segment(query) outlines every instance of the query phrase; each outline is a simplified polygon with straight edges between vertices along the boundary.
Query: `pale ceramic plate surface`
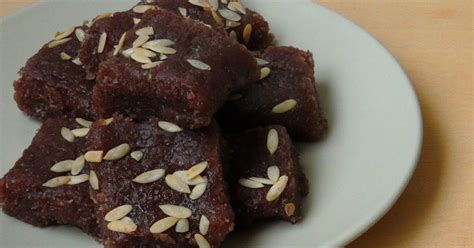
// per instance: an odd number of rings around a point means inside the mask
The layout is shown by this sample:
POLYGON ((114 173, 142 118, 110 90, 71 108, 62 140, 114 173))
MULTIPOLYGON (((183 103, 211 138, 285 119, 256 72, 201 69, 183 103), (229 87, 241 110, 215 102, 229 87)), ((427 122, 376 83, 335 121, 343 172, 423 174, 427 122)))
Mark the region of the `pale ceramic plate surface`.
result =
MULTIPOLYGON (((309 1, 279 0, 246 0, 247 6, 260 12, 269 22, 280 45, 291 45, 314 52, 316 63, 316 75, 322 104, 330 124, 330 130, 326 138, 320 143, 299 145, 302 163, 309 179, 311 192, 304 204, 305 213, 303 221, 296 225, 280 222, 268 223, 240 233, 232 234, 223 246, 228 247, 306 247, 343 245, 361 234, 386 212, 404 189, 417 162, 422 136, 422 122, 417 98, 407 77, 396 61, 379 43, 363 30, 342 17, 309 1)), ((12 81, 17 78, 17 72, 29 57, 33 55, 56 32, 91 18, 100 13, 128 9, 135 1, 116 1, 65 1, 43 2, 1 19, 0 34, 0 175, 6 173, 29 144, 39 124, 22 114, 16 107, 13 97, 12 81)), ((73 228, 66 227, 36 228, 0 213, 0 247, 101 247, 93 239, 73 228)))

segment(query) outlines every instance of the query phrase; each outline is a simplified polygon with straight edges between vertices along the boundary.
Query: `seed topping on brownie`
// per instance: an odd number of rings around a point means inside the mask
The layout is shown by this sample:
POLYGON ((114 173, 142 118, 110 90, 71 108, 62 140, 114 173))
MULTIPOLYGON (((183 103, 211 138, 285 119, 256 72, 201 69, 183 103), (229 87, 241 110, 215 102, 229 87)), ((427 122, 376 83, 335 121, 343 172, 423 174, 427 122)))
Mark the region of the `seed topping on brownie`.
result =
POLYGON ((187 17, 187 9, 182 7, 179 7, 178 10, 180 14, 184 17, 187 17))
POLYGON ((115 232, 126 233, 132 233, 137 230, 137 226, 133 221, 132 219, 128 217, 124 217, 123 219, 110 222, 107 226, 108 229, 115 232))
POLYGON ((169 132, 173 133, 182 131, 183 129, 177 125, 173 123, 164 121, 159 121, 161 122, 158 122, 159 127, 164 130, 168 132, 169 132))
POLYGON ((155 8, 155 6, 147 5, 137 5, 137 6, 133 8, 133 11, 136 13, 140 13, 138 14, 144 13, 148 10, 154 8, 155 8))
POLYGON ((137 161, 140 161, 143 157, 143 152, 141 151, 135 151, 131 152, 130 156, 137 161))
POLYGON ((73 175, 77 175, 81 172, 85 165, 85 157, 82 155, 80 156, 74 160, 71 166, 71 174, 73 175))
POLYGON ((187 59, 188 63, 192 65, 194 67, 200 70, 211 70, 211 67, 207 64, 199 60, 193 59, 187 59))
POLYGON ((165 177, 165 181, 168 186, 174 190, 183 193, 191 193, 189 186, 182 180, 178 177, 174 175, 168 175, 165 177))
POLYGON ((87 174, 80 174, 82 175, 73 176, 69 176, 70 179, 67 184, 70 185, 74 185, 86 182, 89 180, 89 175, 87 174))
POLYGON ((120 206, 113 209, 106 214, 104 218, 106 221, 110 222, 114 221, 119 220, 128 215, 133 209, 133 208, 131 205, 127 204, 120 206))
POLYGON ((130 151, 130 149, 131 149, 129 144, 123 143, 125 144, 121 144, 109 150, 103 158, 105 160, 118 160, 126 156, 130 151))
POLYGON ((267 135, 267 148, 270 153, 271 154, 273 155, 277 149, 278 147, 279 141, 278 132, 274 129, 270 129, 267 135))
POLYGON ((197 234, 194 235, 194 237, 196 241, 197 245, 198 243, 199 248, 209 248, 211 247, 209 243, 205 238, 203 235, 197 233, 197 234))
POLYGON ((82 126, 88 128, 90 128, 91 124, 92 126, 92 121, 89 121, 82 118, 75 118, 75 121, 82 126))
POLYGON ((204 215, 202 215, 200 219, 199 226, 199 231, 202 235, 206 235, 208 233, 210 222, 206 216, 204 215))
POLYGON ((178 219, 188 218, 192 215, 192 211, 188 208, 180 206, 167 204, 165 205, 159 205, 159 208, 167 215, 171 217, 180 218, 178 219))
POLYGON ((272 166, 268 168, 267 171, 268 178, 274 182, 276 182, 280 176, 280 171, 278 167, 276 166, 272 166))
POLYGON ((281 176, 275 184, 271 187, 266 196, 266 200, 269 201, 273 201, 275 200, 282 194, 286 187, 288 180, 288 176, 281 176))
POLYGON ((175 231, 178 233, 185 233, 189 231, 189 223, 188 219, 179 219, 179 220, 176 224, 175 231))
POLYGON ((286 100, 273 107, 272 112, 278 114, 285 113, 293 109, 296 105, 297 104, 296 100, 292 99, 287 99, 289 100, 286 100))
POLYGON ((60 54, 60 58, 63 60, 70 60, 72 57, 66 53, 65 52, 61 52, 60 54))
POLYGON ((244 178, 240 178, 238 181, 238 183, 242 186, 249 188, 257 189, 258 188, 262 188, 265 186, 262 183, 258 182, 248 179, 244 178))
POLYGON ((161 233, 167 230, 173 226, 177 223, 179 219, 174 217, 166 217, 154 223, 150 228, 150 232, 153 233, 161 233))
POLYGON ((61 134, 63 138, 67 141, 71 143, 75 141, 74 140, 75 137, 71 130, 65 127, 64 126, 61 130, 61 134))
POLYGON ((79 137, 85 137, 87 135, 90 130, 89 128, 79 128, 75 129, 71 130, 71 131, 76 138, 79 137))
POLYGON ((60 186, 65 185, 69 182, 70 178, 69 176, 60 176, 51 179, 44 183, 43 186, 51 188, 59 187, 60 186))
POLYGON ((82 43, 84 40, 86 35, 84 30, 80 28, 77 28, 75 31, 75 35, 78 40, 82 43))
POLYGON ((106 44, 107 38, 107 33, 105 32, 103 32, 100 37, 99 40, 98 48, 97 51, 99 54, 103 52, 106 44))
POLYGON ((65 160, 58 162, 51 167, 50 169, 51 171, 59 173, 66 172, 70 171, 72 167, 74 160, 65 160))
POLYGON ((92 188, 92 189, 97 190, 99 189, 99 181, 96 173, 94 172, 96 171, 90 170, 89 178, 89 182, 92 188))
POLYGON ((143 173, 134 178, 132 181, 138 183, 145 184, 154 182, 160 179, 164 176, 165 172, 165 170, 163 169, 154 169, 156 170, 151 170, 143 173))
POLYGON ((99 150, 95 150, 97 151, 89 151, 84 154, 84 157, 86 161, 94 163, 98 163, 102 162, 103 156, 103 151, 99 150))
POLYGON ((202 162, 201 162, 195 165, 188 170, 186 174, 187 179, 191 180, 192 179, 199 175, 207 168, 208 164, 208 162, 206 161, 202 162))
POLYGON ((264 79, 269 76, 269 75, 271 71, 272 70, 268 67, 265 67, 261 68, 261 71, 260 80, 264 79))

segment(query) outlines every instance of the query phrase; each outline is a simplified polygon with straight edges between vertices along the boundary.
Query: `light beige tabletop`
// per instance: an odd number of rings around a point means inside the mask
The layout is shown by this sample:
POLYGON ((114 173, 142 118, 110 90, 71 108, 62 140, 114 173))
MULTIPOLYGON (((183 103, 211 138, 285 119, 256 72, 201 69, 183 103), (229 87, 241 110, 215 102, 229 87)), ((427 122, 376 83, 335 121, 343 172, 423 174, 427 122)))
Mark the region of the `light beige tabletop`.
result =
MULTIPOLYGON (((474 105, 473 94, 473 55, 474 51, 473 36, 473 26, 474 4, 472 0, 322 0, 315 1, 338 12, 362 26, 383 43, 400 62, 413 82, 419 97, 424 119, 424 139, 421 159, 412 179, 402 196, 388 214, 366 233, 352 243, 349 247, 474 247, 473 204, 474 189, 473 158, 474 151, 473 146, 474 133, 473 122, 474 105)), ((0 15, 7 15, 25 6, 32 4, 35 0, 0 0, 0 15)))

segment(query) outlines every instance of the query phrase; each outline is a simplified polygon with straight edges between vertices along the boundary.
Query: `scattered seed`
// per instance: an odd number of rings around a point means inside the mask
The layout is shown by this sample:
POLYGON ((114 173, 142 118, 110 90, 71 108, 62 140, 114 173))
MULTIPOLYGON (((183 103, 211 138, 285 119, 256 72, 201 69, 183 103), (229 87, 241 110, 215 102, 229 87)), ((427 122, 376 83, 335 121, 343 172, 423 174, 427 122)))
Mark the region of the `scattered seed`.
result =
POLYGON ((105 160, 118 160, 124 157, 129 153, 131 148, 129 144, 123 143, 125 144, 121 144, 109 150, 103 158, 105 160))
POLYGON ((274 182, 276 182, 280 176, 280 171, 278 167, 276 166, 272 166, 267 169, 267 174, 268 178, 274 182))
POLYGON ((157 46, 162 46, 166 47, 171 46, 175 44, 175 42, 169 39, 157 39, 155 40, 148 41, 142 46, 145 48, 150 49, 150 47, 157 46))
POLYGON ((237 35, 235 31, 233 29, 229 34, 229 36, 232 40, 237 41, 237 35))
POLYGON ((50 169, 51 171, 59 173, 63 172, 67 172, 71 170, 72 165, 74 161, 75 160, 65 160, 58 162, 53 165, 50 169))
POLYGON ((164 46, 157 44, 145 44, 143 47, 151 50, 158 53, 165 54, 170 54, 168 55, 174 54, 177 52, 176 49, 170 47, 164 46))
POLYGON ((135 60, 135 61, 143 64, 147 64, 152 63, 151 59, 149 57, 139 54, 133 53, 131 56, 131 58, 135 60))
POLYGON ((154 6, 148 5, 138 5, 134 7, 133 10, 136 13, 144 13, 148 10, 154 8, 154 6))
POLYGON ((71 58, 71 56, 64 52, 61 52, 60 54, 60 58, 63 60, 70 60, 71 58))
POLYGON ((230 2, 227 7, 231 10, 233 11, 240 12, 242 14, 246 14, 246 10, 242 5, 240 2, 237 2, 233 1, 235 2, 230 2))
POLYGON ((175 176, 176 176, 180 179, 186 184, 191 186, 200 184, 206 182, 205 178, 201 176, 197 176, 190 180, 186 177, 187 171, 183 170, 179 171, 176 171, 172 174, 175 176))
POLYGON ((178 7, 178 10, 180 14, 184 17, 187 17, 187 9, 182 7, 178 7))
POLYGON ((166 215, 177 218, 181 219, 185 218, 189 218, 192 214, 192 211, 188 208, 180 206, 167 204, 165 205, 159 205, 159 207, 166 215))
POLYGON ((228 9, 225 9, 223 8, 218 10, 219 14, 224 18, 228 20, 237 22, 241 20, 241 16, 235 12, 228 9))
POLYGON ((81 156, 77 157, 73 162, 71 166, 71 174, 74 175, 78 175, 83 169, 85 165, 85 158, 82 154, 81 156))
POLYGON ((247 24, 244 29, 243 32, 243 38, 245 43, 248 44, 250 40, 252 31, 252 26, 251 24, 247 24))
POLYGON ((211 67, 208 65, 199 60, 191 59, 187 59, 188 63, 190 64, 194 67, 200 70, 211 70, 211 67))
POLYGON ((127 49, 123 51, 122 50, 122 55, 127 58, 130 58, 133 53, 133 48, 128 48, 130 49, 127 49))
POLYGON ((168 175, 165 177, 165 181, 168 186, 174 190, 175 190, 182 193, 191 193, 189 186, 178 177, 174 175, 168 175))
POLYGON ((168 132, 169 132, 173 133, 182 131, 183 129, 177 125, 173 123, 164 121, 159 121, 158 124, 160 128, 168 132))
POLYGON ((118 44, 115 47, 113 54, 113 56, 116 56, 123 47, 125 40, 126 36, 126 32, 124 32, 119 40, 118 44))
POLYGON ((119 220, 128 215, 133 209, 132 205, 126 204, 115 208, 110 211, 105 215, 104 219, 109 222, 119 220))
POLYGON ((80 28, 77 28, 75 31, 76 38, 81 42, 82 42, 86 39, 85 38, 86 35, 84 30, 80 28))
POLYGON ((264 66, 269 64, 269 62, 261 58, 256 58, 257 62, 258 65, 260 66, 264 66))
POLYGON ((264 78, 268 77, 271 71, 272 70, 268 67, 265 67, 261 68, 260 72, 261 72, 260 76, 260 80, 264 79, 264 78))
POLYGON ((212 11, 217 11, 219 7, 219 0, 209 0, 209 3, 212 11))
POLYGON ((273 107, 272 112, 278 114, 284 113, 289 111, 295 107, 297 103, 296 100, 292 99, 288 99, 273 107))
POLYGON ((268 185, 274 185, 272 184, 276 183, 271 180, 267 178, 253 177, 248 178, 253 181, 258 182, 265 185, 265 184, 268 185))
POLYGON ((164 60, 168 59, 168 56, 167 55, 161 54, 160 56, 160 60, 164 60))
POLYGON ((138 54, 139 55, 151 58, 156 56, 157 54, 149 50, 142 48, 136 47, 138 48, 133 48, 134 53, 138 54))
POLYGON ((286 176, 281 176, 278 180, 269 190, 266 196, 266 200, 269 201, 273 201, 277 199, 283 192, 284 191, 288 181, 288 177, 286 176))
POLYGON ((209 243, 205 238, 205 237, 200 234, 196 233, 194 236, 195 239, 197 244, 198 244, 199 248, 211 248, 210 244, 209 243))
POLYGON ((222 0, 220 1, 224 4, 227 4, 228 2, 228 0, 222 0))
POLYGON ((73 38, 64 38, 66 39, 56 40, 55 40, 51 42, 48 45, 47 44, 48 48, 53 48, 57 46, 61 45, 71 40, 73 38))
POLYGON ((70 27, 68 30, 62 33, 61 33, 55 37, 55 40, 61 40, 68 37, 75 31, 75 27, 70 27))
POLYGON ((292 203, 287 203, 286 205, 285 203, 284 209, 287 216, 293 216, 295 211, 295 207, 296 208, 294 204, 292 203))
POLYGON ((49 188, 53 188, 58 187, 64 185, 68 183, 70 179, 69 176, 59 176, 61 177, 57 177, 53 178, 46 182, 41 185, 49 188))
POLYGON ((162 63, 164 62, 162 61, 157 61, 150 63, 146 64, 142 64, 141 67, 143 69, 148 70, 146 69, 151 69, 156 67, 162 63))
POLYGON ((261 188, 265 186, 261 183, 251 180, 243 178, 240 178, 238 182, 239 182, 240 185, 249 188, 261 188))
POLYGON ((134 178, 132 181, 143 184, 155 182, 156 181, 163 177, 165 173, 165 170, 163 169, 154 169, 156 170, 151 170, 143 173, 134 178))
POLYGON ((88 133, 90 130, 90 128, 79 128, 75 129, 71 131, 75 137, 85 137, 88 133))
POLYGON ((76 58, 71 61, 75 64, 80 66, 83 65, 83 64, 79 57, 76 58))
POLYGON ((135 25, 141 22, 141 19, 137 18, 133 18, 134 23, 135 25))
POLYGON ((106 125, 108 125, 112 123, 113 119, 113 117, 109 118, 104 120, 106 125))
POLYGON ((226 28, 234 28, 240 26, 241 24, 240 22, 230 21, 231 20, 226 20, 226 28))
POLYGON ((131 157, 137 161, 140 161, 143 157, 143 152, 141 151, 134 151, 130 153, 131 157))
POLYGON ((208 232, 210 223, 208 218, 204 215, 202 215, 200 219, 199 227, 199 231, 202 235, 206 235, 208 232))
POLYGON ((179 220, 176 225, 175 231, 178 233, 185 233, 189 231, 189 221, 186 219, 179 219, 179 220))
POLYGON ((134 48, 139 47, 146 43, 150 38, 149 36, 145 35, 140 35, 142 36, 138 36, 136 40, 133 42, 132 47, 134 48))
POLYGON ((62 137, 67 141, 71 143, 74 142, 74 137, 75 139, 74 135, 71 130, 65 127, 62 127, 61 132, 62 137))
POLYGON ((108 223, 107 228, 112 231, 116 232, 125 233, 132 233, 137 230, 137 225, 130 219, 129 218, 125 219, 125 218, 122 220, 118 220, 108 223))
POLYGON ((211 8, 211 7, 208 1, 204 0, 189 0, 188 2, 196 6, 202 7, 205 8, 211 8))
POLYGON ((190 193, 189 197, 191 200, 195 200, 201 197, 204 193, 206 189, 207 185, 207 180, 203 183, 197 184, 192 190, 191 195, 190 193))
POLYGON ((199 175, 207 168, 208 164, 208 163, 206 160, 195 165, 189 169, 188 170, 186 174, 187 179, 189 179, 190 180, 199 175))
POLYGON ((154 223, 150 228, 150 232, 153 233, 161 233, 167 230, 173 226, 177 223, 179 219, 174 217, 166 217, 154 223))
POLYGON ((107 33, 103 32, 105 33, 102 33, 99 39, 99 42, 97 51, 99 54, 103 52, 106 44, 107 38, 107 33))
POLYGON ((82 118, 75 118, 75 121, 82 126, 87 128, 91 127, 91 126, 93 122, 91 121, 86 120, 82 118))
POLYGON ((102 162, 103 151, 97 150, 95 151, 88 151, 84 156, 85 160, 89 162, 95 163, 99 163, 102 162))
POLYGON ((96 171, 90 170, 89 178, 89 182, 92 188, 92 189, 97 190, 99 189, 99 181, 97 176, 95 172, 96 171))
POLYGON ((154 35, 154 31, 153 27, 149 26, 150 27, 146 27, 136 30, 135 34, 138 36, 149 36, 154 35))
POLYGON ((222 26, 226 25, 225 24, 223 20, 217 13, 218 12, 212 11, 211 13, 213 18, 218 25, 222 26))
POLYGON ((275 154, 274 153, 277 149, 279 144, 279 140, 278 133, 275 129, 270 129, 267 135, 267 148, 271 155, 275 154))
POLYGON ((113 13, 108 12, 104 12, 106 13, 103 13, 95 17, 93 21, 91 22, 89 27, 90 27, 96 22, 99 20, 106 18, 112 17, 113 15, 113 13))
POLYGON ((75 176, 70 176, 70 181, 66 184, 70 185, 74 185, 78 184, 83 183, 89 180, 89 175, 87 174, 83 174, 75 176))

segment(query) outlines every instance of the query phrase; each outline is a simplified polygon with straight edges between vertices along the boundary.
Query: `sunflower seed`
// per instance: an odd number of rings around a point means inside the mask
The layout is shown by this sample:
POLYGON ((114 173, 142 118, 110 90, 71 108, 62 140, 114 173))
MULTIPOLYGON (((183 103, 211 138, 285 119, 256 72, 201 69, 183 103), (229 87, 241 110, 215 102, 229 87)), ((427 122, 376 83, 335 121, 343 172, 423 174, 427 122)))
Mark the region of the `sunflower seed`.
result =
POLYGON ((205 215, 202 215, 200 219, 199 227, 199 231, 202 235, 206 235, 208 232, 210 223, 208 219, 205 215))
POLYGON ((106 13, 103 13, 95 17, 93 21, 91 22, 89 27, 90 27, 96 22, 99 20, 111 17, 113 16, 113 13, 108 12, 104 12, 106 13))
POLYGON ((74 185, 79 184, 85 182, 89 180, 89 175, 87 174, 83 174, 75 176, 70 176, 70 181, 66 184, 70 185, 74 185))
POLYGON ((263 67, 262 69, 261 67, 260 74, 260 80, 264 79, 264 78, 268 77, 271 71, 272 70, 268 67, 263 67))
POLYGON ((133 48, 128 48, 130 49, 127 49, 123 51, 122 50, 122 55, 127 58, 130 58, 133 53, 133 48))
POLYGON ((112 231, 116 232, 125 233, 132 233, 137 230, 137 225, 130 219, 129 218, 125 219, 125 218, 122 220, 118 220, 108 223, 107 228, 112 231))
POLYGON ((270 129, 267 135, 267 148, 271 155, 275 154, 274 153, 277 149, 279 144, 279 140, 278 133, 275 129, 270 129))
POLYGON ((164 60, 168 59, 168 56, 167 55, 161 54, 160 56, 160 60, 164 60))
POLYGON ((141 151, 135 151, 130 153, 131 157, 137 161, 140 161, 143 157, 143 152, 141 151))
POLYGON ((174 205, 166 204, 164 205, 159 205, 159 208, 167 215, 173 217, 182 219, 183 218, 188 218, 192 215, 192 211, 188 208, 180 206, 174 205))
POLYGON ((140 35, 142 36, 138 36, 136 40, 133 42, 132 47, 134 48, 139 47, 146 43, 150 38, 151 37, 144 35, 140 35))
POLYGON ((76 58, 71 61, 75 64, 80 66, 83 65, 83 64, 79 57, 76 58))
POLYGON ((194 177, 193 179, 189 180, 186 176, 187 171, 185 170, 179 170, 181 171, 176 171, 172 174, 175 176, 176 176, 188 185, 192 186, 197 185, 206 181, 205 178, 206 177, 198 176, 194 177))
POLYGON ((178 10, 180 14, 184 17, 187 17, 187 9, 182 7, 178 7, 178 10))
POLYGON ((124 32, 121 37, 118 43, 115 47, 113 54, 113 56, 116 56, 123 47, 125 40, 126 36, 126 32, 124 32))
POLYGON ((207 180, 203 183, 197 184, 192 190, 191 194, 189 196, 190 199, 193 200, 197 199, 203 195, 206 189, 207 185, 207 180))
POLYGON ((264 185, 258 182, 255 182, 255 181, 243 178, 240 178, 238 182, 239 182, 240 185, 249 188, 260 188, 264 187, 264 185))
POLYGON ((75 121, 82 126, 88 128, 90 128, 93 122, 91 121, 86 120, 82 118, 75 118, 75 121))
POLYGON ((140 48, 136 47, 138 48, 133 48, 134 53, 139 55, 151 58, 156 56, 157 54, 149 50, 142 48, 140 48))
POLYGON ((59 176, 61 177, 57 177, 53 178, 46 182, 42 184, 42 186, 52 188, 58 187, 64 185, 68 183, 70 179, 69 176, 59 176))
POLYGON ((227 7, 229 7, 227 8, 233 11, 240 12, 242 14, 246 14, 246 10, 242 5, 240 2, 237 2, 233 1, 235 2, 230 2, 227 7))
POLYGON ((221 0, 221 3, 226 4, 228 3, 228 0, 221 0))
POLYGON ((139 18, 133 18, 133 20, 135 25, 141 22, 141 19, 139 18))
POLYGON ((154 8, 154 6, 148 5, 138 5, 134 7, 133 10, 136 13, 144 13, 148 10, 154 8))
POLYGON ((155 182, 156 181, 163 177, 165 173, 165 170, 163 169, 154 169, 156 170, 151 170, 143 173, 134 178, 132 181, 143 184, 155 182))
POLYGON ((296 100, 292 99, 288 99, 273 107, 272 112, 278 114, 284 113, 289 111, 295 107, 297 103, 296 100))
POLYGON ((97 190, 99 189, 99 181, 97 176, 95 172, 96 171, 90 170, 89 178, 89 182, 92 188, 92 189, 97 190))
POLYGON ((241 16, 233 11, 230 11, 232 10, 222 8, 218 10, 219 14, 224 18, 228 20, 237 22, 241 20, 241 16))
POLYGON ((144 64, 147 64, 152 63, 151 59, 149 57, 139 54, 133 53, 131 56, 131 58, 137 62, 144 64))
POLYGON ((278 179, 280 176, 280 171, 278 167, 276 166, 272 166, 267 169, 267 174, 268 178, 274 182, 275 183, 278 179))
POLYGON ((102 162, 103 151, 97 150, 95 151, 89 151, 84 154, 84 157, 86 161, 94 163, 98 163, 102 162))
POLYGON ((162 61, 157 61, 150 63, 146 64, 142 64, 141 67, 143 69, 148 70, 146 69, 151 69, 156 67, 162 63, 164 62, 162 61))
POLYGON ((166 217, 154 223, 150 228, 150 232, 153 233, 161 233, 167 230, 173 226, 177 223, 179 219, 174 217, 166 217))
POLYGON ((107 38, 107 33, 103 32, 105 33, 102 33, 99 39, 98 47, 97 51, 99 54, 103 52, 106 44, 107 38))
POLYGON ((109 222, 119 220, 128 215, 133 209, 132 205, 126 204, 115 208, 110 211, 105 215, 104 219, 109 222))
POLYGON ((71 56, 64 52, 61 52, 60 54, 60 58, 63 60, 70 60, 71 58, 71 56))
POLYGON ((232 40, 237 41, 237 35, 235 31, 233 29, 229 34, 229 36, 232 40))
POLYGON ((85 137, 88 133, 90 130, 90 128, 79 128, 75 129, 71 131, 75 137, 85 137))
POLYGON ((169 39, 155 39, 157 40, 152 40, 147 42, 142 46, 145 48, 150 49, 150 47, 157 46, 164 46, 166 47, 171 46, 175 44, 175 42, 169 39))
POLYGON ((105 160, 118 160, 124 157, 129 153, 131 148, 129 144, 123 143, 125 144, 121 144, 109 150, 103 158, 105 160))
POLYGON ((175 231, 178 233, 185 233, 189 231, 189 221, 186 219, 179 219, 179 220, 176 225, 175 231))
POLYGON ((73 162, 71 166, 71 174, 74 175, 78 175, 83 169, 85 165, 85 158, 82 154, 81 156, 77 157, 73 162))
POLYGON ((48 48, 53 48, 57 46, 61 45, 71 40, 73 38, 64 38, 66 39, 56 40, 53 41, 47 44, 48 48))
POLYGON ((195 165, 189 169, 188 170, 186 174, 187 179, 191 180, 192 179, 199 175, 207 168, 208 164, 208 163, 206 160, 195 165))
POLYGON ((211 7, 208 1, 206 0, 189 0, 188 2, 193 5, 205 8, 209 8, 211 7))
POLYGON ((252 26, 251 24, 247 24, 244 29, 243 32, 243 38, 245 43, 248 44, 250 40, 252 31, 252 26))
POLYGON ((71 130, 65 127, 62 127, 61 132, 62 137, 67 141, 71 143, 74 142, 74 137, 75 139, 74 135, 71 130))
POLYGON ((242 23, 238 22, 227 20, 226 23, 226 28, 234 28, 240 26, 241 24, 242 23))
POLYGON ((293 216, 296 208, 294 204, 292 203, 287 203, 286 205, 285 203, 284 209, 287 216, 293 216))
POLYGON ((68 37, 75 31, 75 27, 70 27, 69 29, 62 33, 61 33, 55 37, 55 40, 61 40, 68 37))
POLYGON ((165 177, 165 181, 168 186, 174 190, 175 190, 182 193, 191 193, 189 186, 178 177, 174 175, 168 175, 165 177))
POLYGON ((149 26, 150 27, 146 27, 136 30, 135 34, 138 36, 149 36, 154 35, 154 31, 153 27, 149 26))
POLYGON ((85 37, 86 35, 84 30, 80 28, 77 28, 75 31, 76 38, 82 43, 85 39, 85 37))
POLYGON ((288 177, 286 176, 281 176, 278 180, 269 190, 266 196, 266 200, 269 201, 273 201, 277 199, 283 192, 284 191, 288 181, 288 177))
POLYGON ((194 67, 200 70, 211 70, 211 67, 208 65, 199 60, 191 59, 187 59, 188 63, 190 64, 194 67))
POLYGON ((211 248, 211 247, 208 241, 200 234, 196 233, 194 236, 195 239, 197 244, 198 244, 199 248, 211 248))
POLYGON ((182 131, 183 129, 177 125, 173 123, 164 121, 159 121, 158 124, 160 128, 168 132, 169 132, 173 133, 182 131))
POLYGON ((269 62, 261 58, 256 58, 257 62, 258 65, 260 66, 264 66, 269 64, 269 62))
POLYGON ((271 180, 267 178, 254 177, 250 177, 249 179, 256 182, 266 185, 274 185, 272 184, 276 183, 271 180))
POLYGON ((151 43, 153 44, 145 44, 143 47, 151 50, 158 53, 165 54, 174 54, 177 52, 176 49, 169 47, 157 44, 151 43))
POLYGON ((216 13, 218 12, 212 11, 211 13, 213 18, 215 21, 219 26, 223 26, 225 25, 223 19, 216 13))
POLYGON ((208 0, 212 11, 217 11, 219 7, 219 0, 208 0))
POLYGON ((53 165, 50 169, 51 171, 59 173, 63 172, 67 172, 71 170, 72 165, 74 161, 75 160, 65 160, 58 162, 53 165))
POLYGON ((106 125, 108 125, 112 123, 113 119, 113 117, 109 118, 104 120, 104 121, 106 125))

